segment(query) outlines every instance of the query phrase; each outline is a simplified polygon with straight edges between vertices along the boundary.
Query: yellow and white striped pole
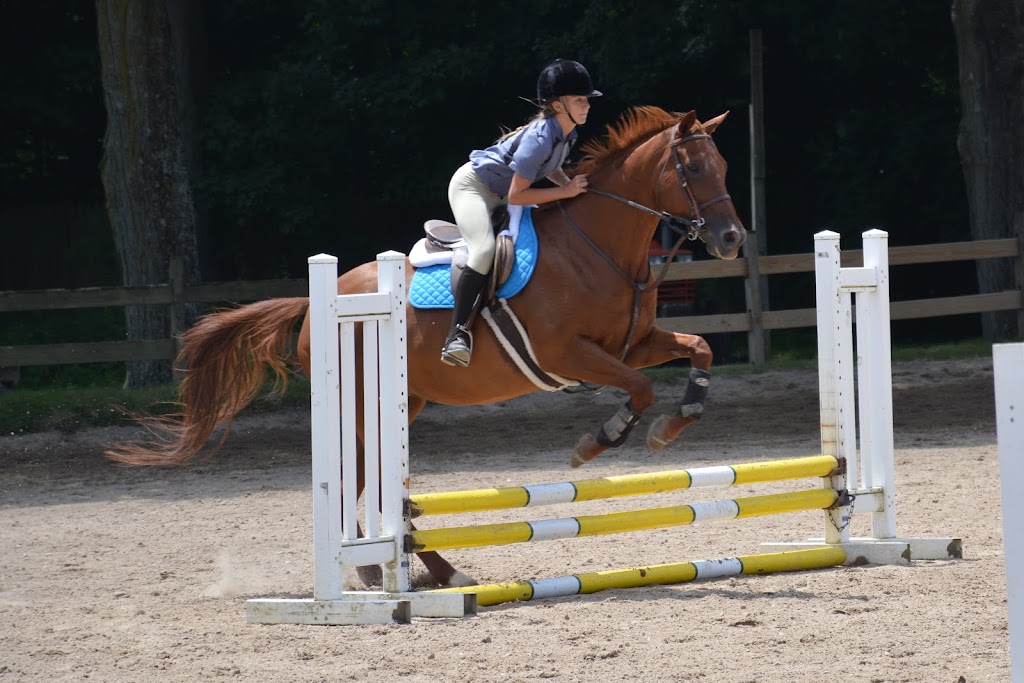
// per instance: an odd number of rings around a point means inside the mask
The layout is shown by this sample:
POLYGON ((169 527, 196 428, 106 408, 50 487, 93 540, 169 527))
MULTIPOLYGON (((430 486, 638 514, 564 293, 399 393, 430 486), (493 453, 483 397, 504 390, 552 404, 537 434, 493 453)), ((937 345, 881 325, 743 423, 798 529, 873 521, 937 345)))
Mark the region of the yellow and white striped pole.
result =
POLYGON ((473 490, 419 494, 410 497, 412 516, 447 514, 507 509, 661 493, 700 487, 729 486, 828 476, 838 467, 838 460, 829 454, 765 462, 676 470, 642 474, 625 475, 571 482, 473 490))
POLYGON ((430 592, 477 594, 478 606, 491 606, 511 602, 587 594, 612 589, 684 583, 696 580, 751 574, 763 574, 824 568, 844 564, 847 556, 841 547, 823 547, 812 549, 742 556, 713 560, 658 565, 573 575, 555 578, 443 589, 430 592))
POLYGON ((668 507, 548 520, 444 528, 412 531, 407 552, 436 551, 459 548, 480 547, 598 535, 683 526, 702 521, 751 517, 827 508, 835 504, 839 494, 831 489, 812 489, 802 491, 668 507))

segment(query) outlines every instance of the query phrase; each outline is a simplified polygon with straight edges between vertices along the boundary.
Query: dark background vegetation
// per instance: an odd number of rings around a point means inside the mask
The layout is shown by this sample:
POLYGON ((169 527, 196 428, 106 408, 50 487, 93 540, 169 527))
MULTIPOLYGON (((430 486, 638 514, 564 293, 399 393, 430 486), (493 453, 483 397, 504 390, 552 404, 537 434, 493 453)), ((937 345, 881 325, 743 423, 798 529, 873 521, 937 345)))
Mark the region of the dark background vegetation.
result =
MULTIPOLYGON (((606 96, 595 102, 583 136, 598 135, 630 105, 648 104, 681 111, 696 109, 702 120, 730 109, 732 113, 715 138, 730 165, 730 188, 741 217, 750 221, 748 106, 750 93, 749 30, 763 30, 767 151, 767 247, 771 255, 810 251, 813 233, 826 228, 841 232, 845 248, 859 248, 862 229, 888 229, 893 246, 970 239, 964 184, 956 144, 960 112, 956 43, 947 2, 872 0, 856 3, 543 0, 452 2, 297 0, 293 2, 221 0, 198 3, 203 29, 196 111, 202 141, 199 168, 193 182, 199 219, 201 274, 204 281, 305 276, 309 254, 336 253, 346 268, 388 249, 408 250, 427 217, 451 218, 445 194, 449 177, 470 152, 530 117, 537 71, 557 56, 584 62, 606 96)), ((106 117, 100 74, 95 10, 91 2, 0 0, 0 84, 0 290, 120 285, 120 272, 99 174, 106 117)), ((0 345, 115 338, 122 323, 120 311, 0 315, 0 345)), ((908 299, 977 292, 973 262, 895 269, 893 298, 908 299)), ((893 325, 896 342, 961 339, 979 334, 977 316, 893 325)), ((771 306, 780 309, 814 305, 809 279, 772 278, 771 306)), ((743 310, 741 282, 701 282, 701 310, 743 310)))

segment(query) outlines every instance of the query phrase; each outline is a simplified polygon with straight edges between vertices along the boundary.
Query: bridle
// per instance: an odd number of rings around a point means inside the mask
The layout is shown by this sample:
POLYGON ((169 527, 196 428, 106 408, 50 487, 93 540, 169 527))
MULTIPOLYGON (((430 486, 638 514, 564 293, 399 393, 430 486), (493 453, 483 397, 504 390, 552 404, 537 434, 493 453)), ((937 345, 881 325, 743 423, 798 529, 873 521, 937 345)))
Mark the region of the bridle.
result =
MULTIPOLYGON (((588 188, 587 192, 606 197, 657 217, 668 224, 678 234, 684 234, 691 242, 701 238, 703 242, 707 233, 704 219, 701 212, 708 207, 726 200, 731 200, 731 196, 727 193, 699 204, 689 182, 677 147, 689 141, 703 139, 712 141, 711 135, 706 133, 698 133, 675 139, 677 130, 674 126, 668 145, 670 151, 658 175, 660 180, 670 160, 673 160, 679 184, 686 195, 691 208, 690 217, 685 217, 654 209, 609 192, 588 188)), ((656 205, 660 206, 660 184, 656 189, 656 205)))
POLYGON ((684 240, 694 241, 698 239, 704 242, 707 231, 701 211, 723 201, 732 200, 728 192, 699 204, 688 179, 678 149, 680 145, 693 140, 712 140, 711 135, 706 133, 696 133, 676 139, 677 127, 673 127, 668 144, 670 150, 658 175, 659 183, 656 187, 655 198, 656 205, 660 206, 660 182, 670 159, 674 161, 674 165, 680 187, 686 195, 691 209, 689 218, 651 208, 610 192, 589 188, 585 194, 595 194, 609 198, 659 218, 680 236, 666 260, 657 278, 650 283, 650 269, 644 282, 635 281, 572 220, 561 201, 556 202, 564 218, 586 243, 608 262, 617 273, 630 284, 634 292, 631 324, 624 347, 618 359, 623 360, 628 352, 639 317, 641 295, 646 291, 657 288, 664 279, 675 256, 684 240))

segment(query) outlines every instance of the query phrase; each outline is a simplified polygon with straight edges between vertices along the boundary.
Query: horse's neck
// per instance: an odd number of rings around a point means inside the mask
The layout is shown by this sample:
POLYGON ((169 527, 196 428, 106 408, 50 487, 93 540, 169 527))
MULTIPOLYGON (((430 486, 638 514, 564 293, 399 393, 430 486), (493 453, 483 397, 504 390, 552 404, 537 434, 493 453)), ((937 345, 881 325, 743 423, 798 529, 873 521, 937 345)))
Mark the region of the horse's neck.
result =
MULTIPOLYGON (((641 279, 647 271, 650 243, 658 224, 656 217, 614 199, 593 193, 587 193, 580 196, 574 216, 579 215, 578 225, 604 251, 616 261, 621 268, 635 278, 641 279)), ((654 187, 658 170, 645 167, 651 164, 631 163, 628 157, 623 163, 607 169, 602 169, 593 175, 592 187, 624 198, 653 209, 657 209, 654 187)))

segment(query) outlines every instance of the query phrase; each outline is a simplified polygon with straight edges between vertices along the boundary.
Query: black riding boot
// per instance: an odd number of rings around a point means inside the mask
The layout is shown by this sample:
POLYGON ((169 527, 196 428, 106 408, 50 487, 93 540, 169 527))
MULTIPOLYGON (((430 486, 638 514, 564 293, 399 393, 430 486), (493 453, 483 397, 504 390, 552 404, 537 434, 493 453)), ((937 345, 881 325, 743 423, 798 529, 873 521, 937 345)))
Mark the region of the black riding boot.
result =
POLYGON ((489 276, 477 272, 466 265, 458 282, 454 298, 453 322, 443 349, 441 359, 443 363, 454 366, 468 367, 472 352, 472 335, 469 329, 482 291, 489 276))

